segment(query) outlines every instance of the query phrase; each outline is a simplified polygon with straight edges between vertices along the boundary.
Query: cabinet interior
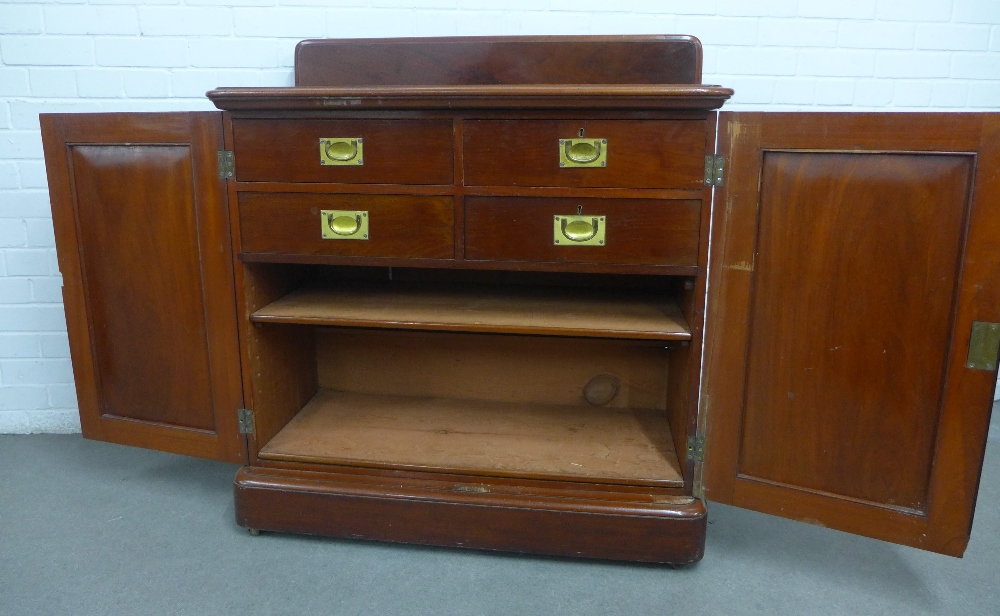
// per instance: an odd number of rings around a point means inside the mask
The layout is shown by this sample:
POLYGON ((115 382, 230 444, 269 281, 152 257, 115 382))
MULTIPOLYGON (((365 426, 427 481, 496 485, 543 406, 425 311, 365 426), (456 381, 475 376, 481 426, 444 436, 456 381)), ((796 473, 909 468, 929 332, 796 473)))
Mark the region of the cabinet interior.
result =
POLYGON ((680 277, 449 270, 244 263, 257 458, 262 464, 319 464, 676 488, 685 488, 684 450, 691 418, 685 366, 689 363, 692 279, 680 277))

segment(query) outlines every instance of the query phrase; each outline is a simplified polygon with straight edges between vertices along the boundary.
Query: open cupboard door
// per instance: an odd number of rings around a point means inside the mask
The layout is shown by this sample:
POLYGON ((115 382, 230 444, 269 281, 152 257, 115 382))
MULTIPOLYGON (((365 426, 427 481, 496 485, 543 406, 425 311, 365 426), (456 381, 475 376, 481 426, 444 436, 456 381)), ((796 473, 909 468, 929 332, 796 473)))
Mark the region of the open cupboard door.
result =
POLYGON ((715 199, 702 412, 706 426, 705 495, 707 499, 955 556, 962 555, 969 539, 997 374, 997 324, 1000 318, 1000 114, 907 114, 741 113, 720 113, 719 153, 725 157, 728 176, 715 199))
POLYGON ((246 461, 245 439, 238 431, 237 409, 243 406, 229 220, 225 181, 218 174, 217 152, 224 149, 221 112, 191 113, 42 115, 41 122, 69 336, 83 432, 87 438, 233 462, 246 461))

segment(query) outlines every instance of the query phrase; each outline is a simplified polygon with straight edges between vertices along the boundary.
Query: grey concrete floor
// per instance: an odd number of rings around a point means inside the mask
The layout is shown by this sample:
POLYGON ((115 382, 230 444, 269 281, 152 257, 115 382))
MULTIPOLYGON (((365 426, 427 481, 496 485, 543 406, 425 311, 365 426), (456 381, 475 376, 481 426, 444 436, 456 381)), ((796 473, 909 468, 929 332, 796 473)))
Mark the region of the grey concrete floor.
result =
POLYGON ((234 524, 231 485, 233 465, 87 441, 78 436, 0 436, 0 615, 190 615, 429 614, 767 614, 957 614, 1000 615, 1000 434, 995 427, 988 451, 970 548, 961 560, 711 503, 707 553, 701 564, 682 570, 643 565, 586 561, 269 534, 253 538, 234 524))

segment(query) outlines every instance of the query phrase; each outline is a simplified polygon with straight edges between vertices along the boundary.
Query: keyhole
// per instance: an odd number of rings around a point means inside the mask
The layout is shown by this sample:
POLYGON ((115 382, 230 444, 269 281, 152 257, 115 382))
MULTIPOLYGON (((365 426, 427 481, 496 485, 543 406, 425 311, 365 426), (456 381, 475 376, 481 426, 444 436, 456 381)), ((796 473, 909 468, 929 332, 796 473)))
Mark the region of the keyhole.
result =
POLYGON ((582 215, 582 211, 583 207, 582 205, 578 205, 577 208, 577 215, 582 215))
POLYGON ((578 134, 579 137, 584 137, 585 130, 584 128, 580 128, 578 134))

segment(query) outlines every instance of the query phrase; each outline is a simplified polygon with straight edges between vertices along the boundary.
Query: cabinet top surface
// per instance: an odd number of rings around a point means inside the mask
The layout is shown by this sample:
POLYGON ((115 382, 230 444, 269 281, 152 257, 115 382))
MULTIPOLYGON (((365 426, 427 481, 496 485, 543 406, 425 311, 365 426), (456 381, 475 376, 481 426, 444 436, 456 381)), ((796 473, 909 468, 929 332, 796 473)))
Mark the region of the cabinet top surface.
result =
POLYGON ((659 109, 718 109, 733 94, 733 90, 717 86, 697 85, 550 85, 389 86, 254 88, 220 88, 207 92, 208 96, 218 108, 231 111, 260 109, 305 110, 342 109, 484 108, 659 109))

